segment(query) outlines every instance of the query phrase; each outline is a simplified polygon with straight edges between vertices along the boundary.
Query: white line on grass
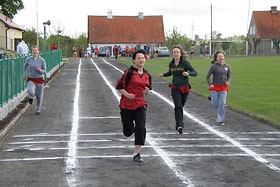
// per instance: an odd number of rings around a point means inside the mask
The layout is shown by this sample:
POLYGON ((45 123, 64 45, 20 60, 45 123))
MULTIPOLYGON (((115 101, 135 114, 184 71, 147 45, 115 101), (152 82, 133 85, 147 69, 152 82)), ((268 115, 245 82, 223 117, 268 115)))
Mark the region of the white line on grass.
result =
MULTIPOLYGON (((221 132, 213 128, 209 125, 205 123, 189 113, 185 111, 185 108, 183 111, 184 115, 196 122, 200 125, 205 128, 209 131, 218 136, 229 142, 245 152, 256 160, 265 165, 271 169, 277 172, 280 172, 280 168, 279 168, 255 152, 245 147, 241 144, 240 143, 221 132)), ((173 102, 169 100, 165 97, 163 96, 159 93, 153 90, 152 93, 156 95, 167 103, 174 108, 174 106, 173 102)), ((123 71, 113 65, 109 63, 105 60, 103 59, 104 62, 117 70, 122 73, 123 73, 123 71)))
MULTIPOLYGON (((160 156, 171 170, 172 170, 179 179, 182 180, 183 184, 190 187, 194 186, 189 178, 177 167, 167 155, 164 150, 160 149, 161 148, 156 147, 156 144, 148 134, 147 137, 147 142, 149 142, 149 143, 160 156)), ((94 65, 99 72, 101 76, 104 80, 115 96, 118 100, 118 101, 120 100, 120 96, 117 92, 115 88, 110 84, 108 80, 104 75, 100 69, 92 59, 91 60, 92 64, 94 65)), ((104 61, 106 62, 105 59, 104 61)))

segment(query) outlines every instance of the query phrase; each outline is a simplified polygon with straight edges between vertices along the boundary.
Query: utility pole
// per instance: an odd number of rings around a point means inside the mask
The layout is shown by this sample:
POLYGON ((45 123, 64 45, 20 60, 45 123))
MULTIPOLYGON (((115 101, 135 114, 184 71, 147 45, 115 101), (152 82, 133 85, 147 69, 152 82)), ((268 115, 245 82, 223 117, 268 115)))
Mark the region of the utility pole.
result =
POLYGON ((213 40, 212 27, 212 3, 210 7, 211 15, 211 42, 213 40))

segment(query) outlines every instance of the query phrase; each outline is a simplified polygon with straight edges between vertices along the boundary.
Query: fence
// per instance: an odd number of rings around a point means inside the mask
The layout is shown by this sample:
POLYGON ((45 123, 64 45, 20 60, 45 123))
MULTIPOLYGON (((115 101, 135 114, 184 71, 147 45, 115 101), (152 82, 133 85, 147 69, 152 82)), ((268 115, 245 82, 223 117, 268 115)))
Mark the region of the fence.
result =
MULTIPOLYGON (((23 57, 17 56, 14 58, 11 56, 7 56, 4 58, 0 59, 0 110, 4 105, 4 104, 10 102, 8 101, 12 99, 25 90, 27 86, 27 84, 25 80, 23 80, 23 68, 27 57, 23 57)), ((62 59, 62 53, 60 48, 59 50, 47 51, 46 54, 42 53, 39 55, 41 56, 45 59, 46 63, 47 72, 47 76, 45 76, 45 79, 49 77, 55 69, 56 69, 61 65, 62 59)))

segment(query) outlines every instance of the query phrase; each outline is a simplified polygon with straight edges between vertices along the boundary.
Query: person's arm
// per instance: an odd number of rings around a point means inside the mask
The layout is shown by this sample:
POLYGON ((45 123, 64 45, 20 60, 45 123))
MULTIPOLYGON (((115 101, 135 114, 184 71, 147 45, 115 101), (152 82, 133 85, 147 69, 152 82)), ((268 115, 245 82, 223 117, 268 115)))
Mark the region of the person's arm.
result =
POLYGON ((208 72, 206 76, 206 80, 208 85, 211 86, 212 84, 211 80, 210 82, 210 77, 212 73, 213 75, 213 67, 212 65, 208 72))
POLYGON ((44 59, 42 57, 42 63, 41 68, 37 67, 36 70, 40 72, 42 74, 46 74, 46 64, 44 59))
POLYGON ((171 69, 169 64, 169 71, 165 73, 160 73, 159 75, 160 79, 162 77, 167 77, 172 75, 171 69))
POLYGON ((191 66, 190 62, 186 61, 186 67, 184 68, 185 70, 184 74, 182 75, 187 76, 197 76, 197 73, 195 69, 191 66))
POLYGON ((122 95, 129 99, 134 99, 135 97, 135 95, 127 92, 125 89, 121 89, 119 90, 118 90, 122 95))
POLYGON ((23 72, 23 76, 24 74, 23 79, 26 80, 27 73, 28 63, 28 59, 27 59, 24 65, 23 72))
POLYGON ((229 66, 228 66, 227 79, 226 85, 229 85, 231 80, 231 71, 229 66))

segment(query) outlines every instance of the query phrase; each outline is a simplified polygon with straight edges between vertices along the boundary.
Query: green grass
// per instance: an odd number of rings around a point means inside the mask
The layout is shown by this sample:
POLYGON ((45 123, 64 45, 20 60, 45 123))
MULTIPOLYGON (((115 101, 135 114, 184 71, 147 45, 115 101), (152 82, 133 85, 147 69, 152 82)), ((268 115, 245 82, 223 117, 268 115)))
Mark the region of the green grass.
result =
MULTIPOLYGON (((232 76, 231 84, 229 87, 229 94, 227 100, 227 105, 235 109, 256 117, 262 120, 271 122, 280 128, 280 57, 274 56, 276 57, 226 57, 226 62, 231 66, 232 76)), ((211 59, 201 59, 196 58, 192 59, 188 59, 191 63, 198 73, 198 77, 190 77, 190 83, 193 91, 203 96, 208 96, 208 86, 205 79, 206 74, 211 65, 211 59)), ((151 59, 146 61, 145 70, 146 68, 151 75, 157 76, 159 73, 168 72, 168 64, 172 58, 166 59, 151 59)), ((122 60, 122 62, 128 65, 132 65, 131 60, 122 60)), ((164 78, 164 80, 171 81, 171 77, 169 78, 164 78)))

